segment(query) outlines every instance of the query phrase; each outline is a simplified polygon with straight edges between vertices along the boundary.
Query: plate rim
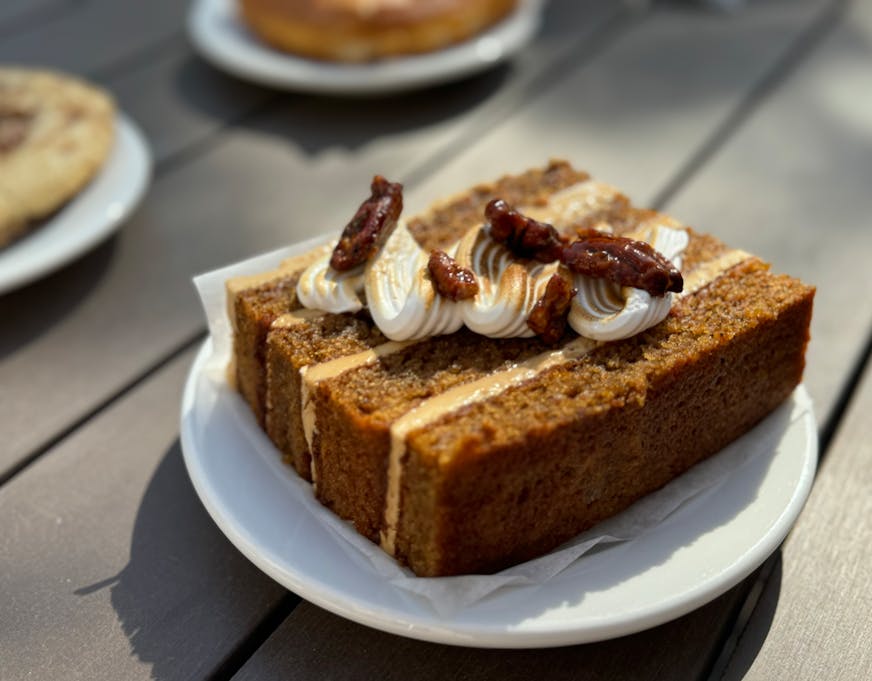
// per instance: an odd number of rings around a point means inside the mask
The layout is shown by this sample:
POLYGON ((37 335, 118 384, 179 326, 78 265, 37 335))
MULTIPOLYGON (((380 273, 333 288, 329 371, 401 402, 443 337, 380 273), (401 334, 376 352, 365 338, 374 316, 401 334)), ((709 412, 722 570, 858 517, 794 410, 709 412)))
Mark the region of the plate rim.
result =
POLYGON ((10 258, 6 268, 0 259, 0 295, 25 286, 61 268, 91 250, 119 228, 137 208, 150 185, 153 166, 151 151, 143 133, 136 123, 121 110, 115 113, 115 142, 110 154, 99 171, 81 191, 48 220, 0 252, 3 259, 10 258), (77 239, 69 240, 68 247, 50 251, 48 256, 37 260, 33 266, 27 267, 15 266, 15 247, 28 248, 27 241, 47 229, 63 225, 65 212, 70 205, 80 199, 89 188, 102 177, 113 172, 112 163, 117 158, 119 162, 134 163, 126 195, 113 196, 113 201, 121 206, 121 210, 111 215, 101 213, 102 220, 98 220, 94 229, 77 230, 85 234, 77 239))
POLYGON ((348 64, 319 61, 283 52, 262 43, 253 35, 251 43, 234 39, 231 33, 217 34, 212 22, 226 11, 233 12, 232 0, 193 0, 186 22, 188 36, 199 54, 215 66, 237 77, 275 88, 314 94, 356 97, 390 94, 432 86, 475 74, 509 58, 530 42, 539 28, 545 0, 520 0, 517 9, 498 23, 466 41, 427 53, 394 58, 371 64, 348 64), (476 44, 481 38, 500 41, 498 53, 485 58, 475 56, 476 44))
MULTIPOLYGON (((805 456, 799 478, 788 503, 781 511, 771 528, 748 550, 723 570, 663 605, 639 611, 632 617, 621 614, 601 618, 592 625, 573 627, 556 624, 532 630, 520 630, 491 625, 450 621, 435 614, 425 617, 406 612, 400 618, 394 609, 357 597, 337 599, 336 589, 315 579, 305 579, 287 567, 278 565, 249 541, 210 494, 210 483, 204 467, 196 454, 192 423, 198 382, 211 355, 212 341, 208 336, 200 347, 187 375, 182 395, 180 439, 185 466, 197 494, 210 516, 235 547, 264 573, 302 598, 337 615, 366 626, 397 635, 429 642, 481 648, 542 648, 596 642, 634 633, 671 621, 710 602, 740 582, 761 565, 776 550, 792 527, 803 507, 813 485, 818 459, 817 433, 813 408, 809 399, 809 410, 801 424, 806 444, 805 456)), ((801 382, 796 391, 808 397, 805 385, 801 382)))

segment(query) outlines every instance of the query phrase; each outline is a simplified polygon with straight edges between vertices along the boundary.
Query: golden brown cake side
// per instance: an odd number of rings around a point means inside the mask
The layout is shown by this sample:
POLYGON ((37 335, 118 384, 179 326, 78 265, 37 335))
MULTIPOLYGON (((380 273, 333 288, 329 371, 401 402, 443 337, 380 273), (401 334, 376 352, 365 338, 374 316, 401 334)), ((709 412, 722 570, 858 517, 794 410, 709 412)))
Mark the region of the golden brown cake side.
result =
POLYGON ((790 278, 771 275, 757 259, 739 265, 698 294, 681 301, 667 320, 638 337, 602 346, 575 362, 557 368, 409 434, 403 461, 395 555, 421 576, 493 571, 538 556, 654 491, 747 431, 783 401, 801 380, 814 290, 790 278))
POLYGON ((308 366, 355 353, 383 344, 388 340, 366 319, 359 315, 347 314, 326 315, 315 310, 302 310, 281 316, 273 322, 267 337, 267 382, 265 431, 290 465, 305 479, 311 481, 311 464, 310 449, 306 439, 302 415, 302 394, 301 375, 308 366))
POLYGON ((383 524, 386 493, 386 467, 391 444, 390 429, 392 422, 427 399, 546 351, 548 347, 534 338, 490 339, 463 329, 454 334, 409 343, 364 365, 352 365, 328 378, 320 374, 313 390, 308 376, 319 441, 312 447, 313 465, 317 481, 316 497, 341 517, 351 520, 359 532, 378 543, 383 524))
POLYGON ((301 308, 296 295, 296 285, 301 271, 328 249, 323 248, 286 260, 277 270, 231 278, 226 284, 227 298, 227 313, 233 329, 233 356, 231 366, 237 389, 252 409, 259 425, 264 426, 266 399, 266 338, 273 321, 282 315, 301 308))

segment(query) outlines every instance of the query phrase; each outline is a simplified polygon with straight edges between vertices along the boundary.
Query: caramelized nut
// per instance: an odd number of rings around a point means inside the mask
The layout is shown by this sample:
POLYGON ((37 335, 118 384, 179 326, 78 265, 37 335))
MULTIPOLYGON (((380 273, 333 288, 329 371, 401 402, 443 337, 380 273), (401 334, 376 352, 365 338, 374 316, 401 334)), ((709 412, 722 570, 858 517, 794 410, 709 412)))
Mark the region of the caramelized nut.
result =
POLYGON ((377 251, 396 223, 402 210, 403 204, 401 184, 388 182, 384 177, 376 175, 371 184, 371 196, 362 203, 349 223, 345 227, 338 243, 331 256, 330 265, 334 270, 341 271, 349 270, 371 258, 377 251))
POLYGON ((439 249, 432 251, 428 263, 428 269, 436 290, 438 294, 454 301, 462 300, 474 297, 478 293, 479 287, 473 272, 461 266, 452 258, 443 251, 439 249))
POLYGON ((562 261, 571 271, 588 276, 607 279, 620 285, 644 290, 653 296, 662 297, 668 291, 681 292, 683 288, 683 277, 673 264, 648 243, 605 233, 590 231, 564 249, 562 261))
POLYGON ((518 257, 534 259, 540 262, 549 263, 560 259, 564 243, 560 235, 553 226, 527 217, 512 208, 503 199, 494 199, 486 206, 485 215, 490 224, 490 234, 493 239, 504 244, 518 257))
POLYGON ((544 295, 535 304, 527 320, 528 326, 547 344, 556 344, 563 336, 566 330, 568 313, 575 291, 566 280, 558 274, 554 274, 548 281, 544 295))

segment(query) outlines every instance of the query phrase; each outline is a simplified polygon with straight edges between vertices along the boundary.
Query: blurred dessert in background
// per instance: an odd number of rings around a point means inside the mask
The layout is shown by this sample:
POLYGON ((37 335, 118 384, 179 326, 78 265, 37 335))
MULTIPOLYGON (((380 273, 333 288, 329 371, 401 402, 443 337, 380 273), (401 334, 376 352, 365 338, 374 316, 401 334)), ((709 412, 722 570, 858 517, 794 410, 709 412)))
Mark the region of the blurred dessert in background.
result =
POLYGON ((103 165, 113 144, 115 107, 111 97, 101 89, 72 77, 48 71, 0 67, 0 248, 37 226, 40 220, 54 213, 86 186, 103 165))
POLYGON ((430 52, 465 40, 485 30, 512 12, 518 0, 239 0, 244 20, 259 37, 278 49, 316 59, 346 62, 364 62, 388 57, 430 52))

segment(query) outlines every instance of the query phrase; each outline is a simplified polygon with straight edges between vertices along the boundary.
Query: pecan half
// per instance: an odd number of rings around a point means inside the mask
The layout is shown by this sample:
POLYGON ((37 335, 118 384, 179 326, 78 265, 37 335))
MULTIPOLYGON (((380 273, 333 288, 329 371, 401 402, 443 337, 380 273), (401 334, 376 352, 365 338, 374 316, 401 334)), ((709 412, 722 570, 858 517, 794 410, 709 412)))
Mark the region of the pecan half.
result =
POLYGON ((503 199, 494 199, 486 205, 485 216, 490 224, 490 234, 493 239, 504 244, 516 255, 520 257, 534 259, 540 262, 549 263, 559 259, 565 243, 560 235, 552 225, 529 218, 512 208, 503 199))
POLYGON ((373 256, 396 223, 402 210, 403 204, 401 184, 388 182, 384 177, 378 175, 373 178, 371 186, 371 196, 362 203, 349 223, 345 227, 338 243, 331 256, 330 265, 336 271, 346 271, 364 262, 373 256))
POLYGON ((684 279, 675 266, 648 243, 605 233, 591 231, 564 249, 562 261, 571 271, 588 276, 607 279, 621 285, 645 290, 653 296, 660 297, 669 291, 682 292, 684 279))
POLYGON ((527 320, 527 325, 547 344, 556 344, 563 336, 566 330, 568 313, 575 291, 566 280, 558 274, 554 274, 548 281, 544 294, 535 304, 527 320))
POLYGON ((474 297, 480 288, 473 272, 461 266, 442 250, 437 249, 432 251, 428 263, 428 270, 438 294, 455 301, 468 299, 474 297))

